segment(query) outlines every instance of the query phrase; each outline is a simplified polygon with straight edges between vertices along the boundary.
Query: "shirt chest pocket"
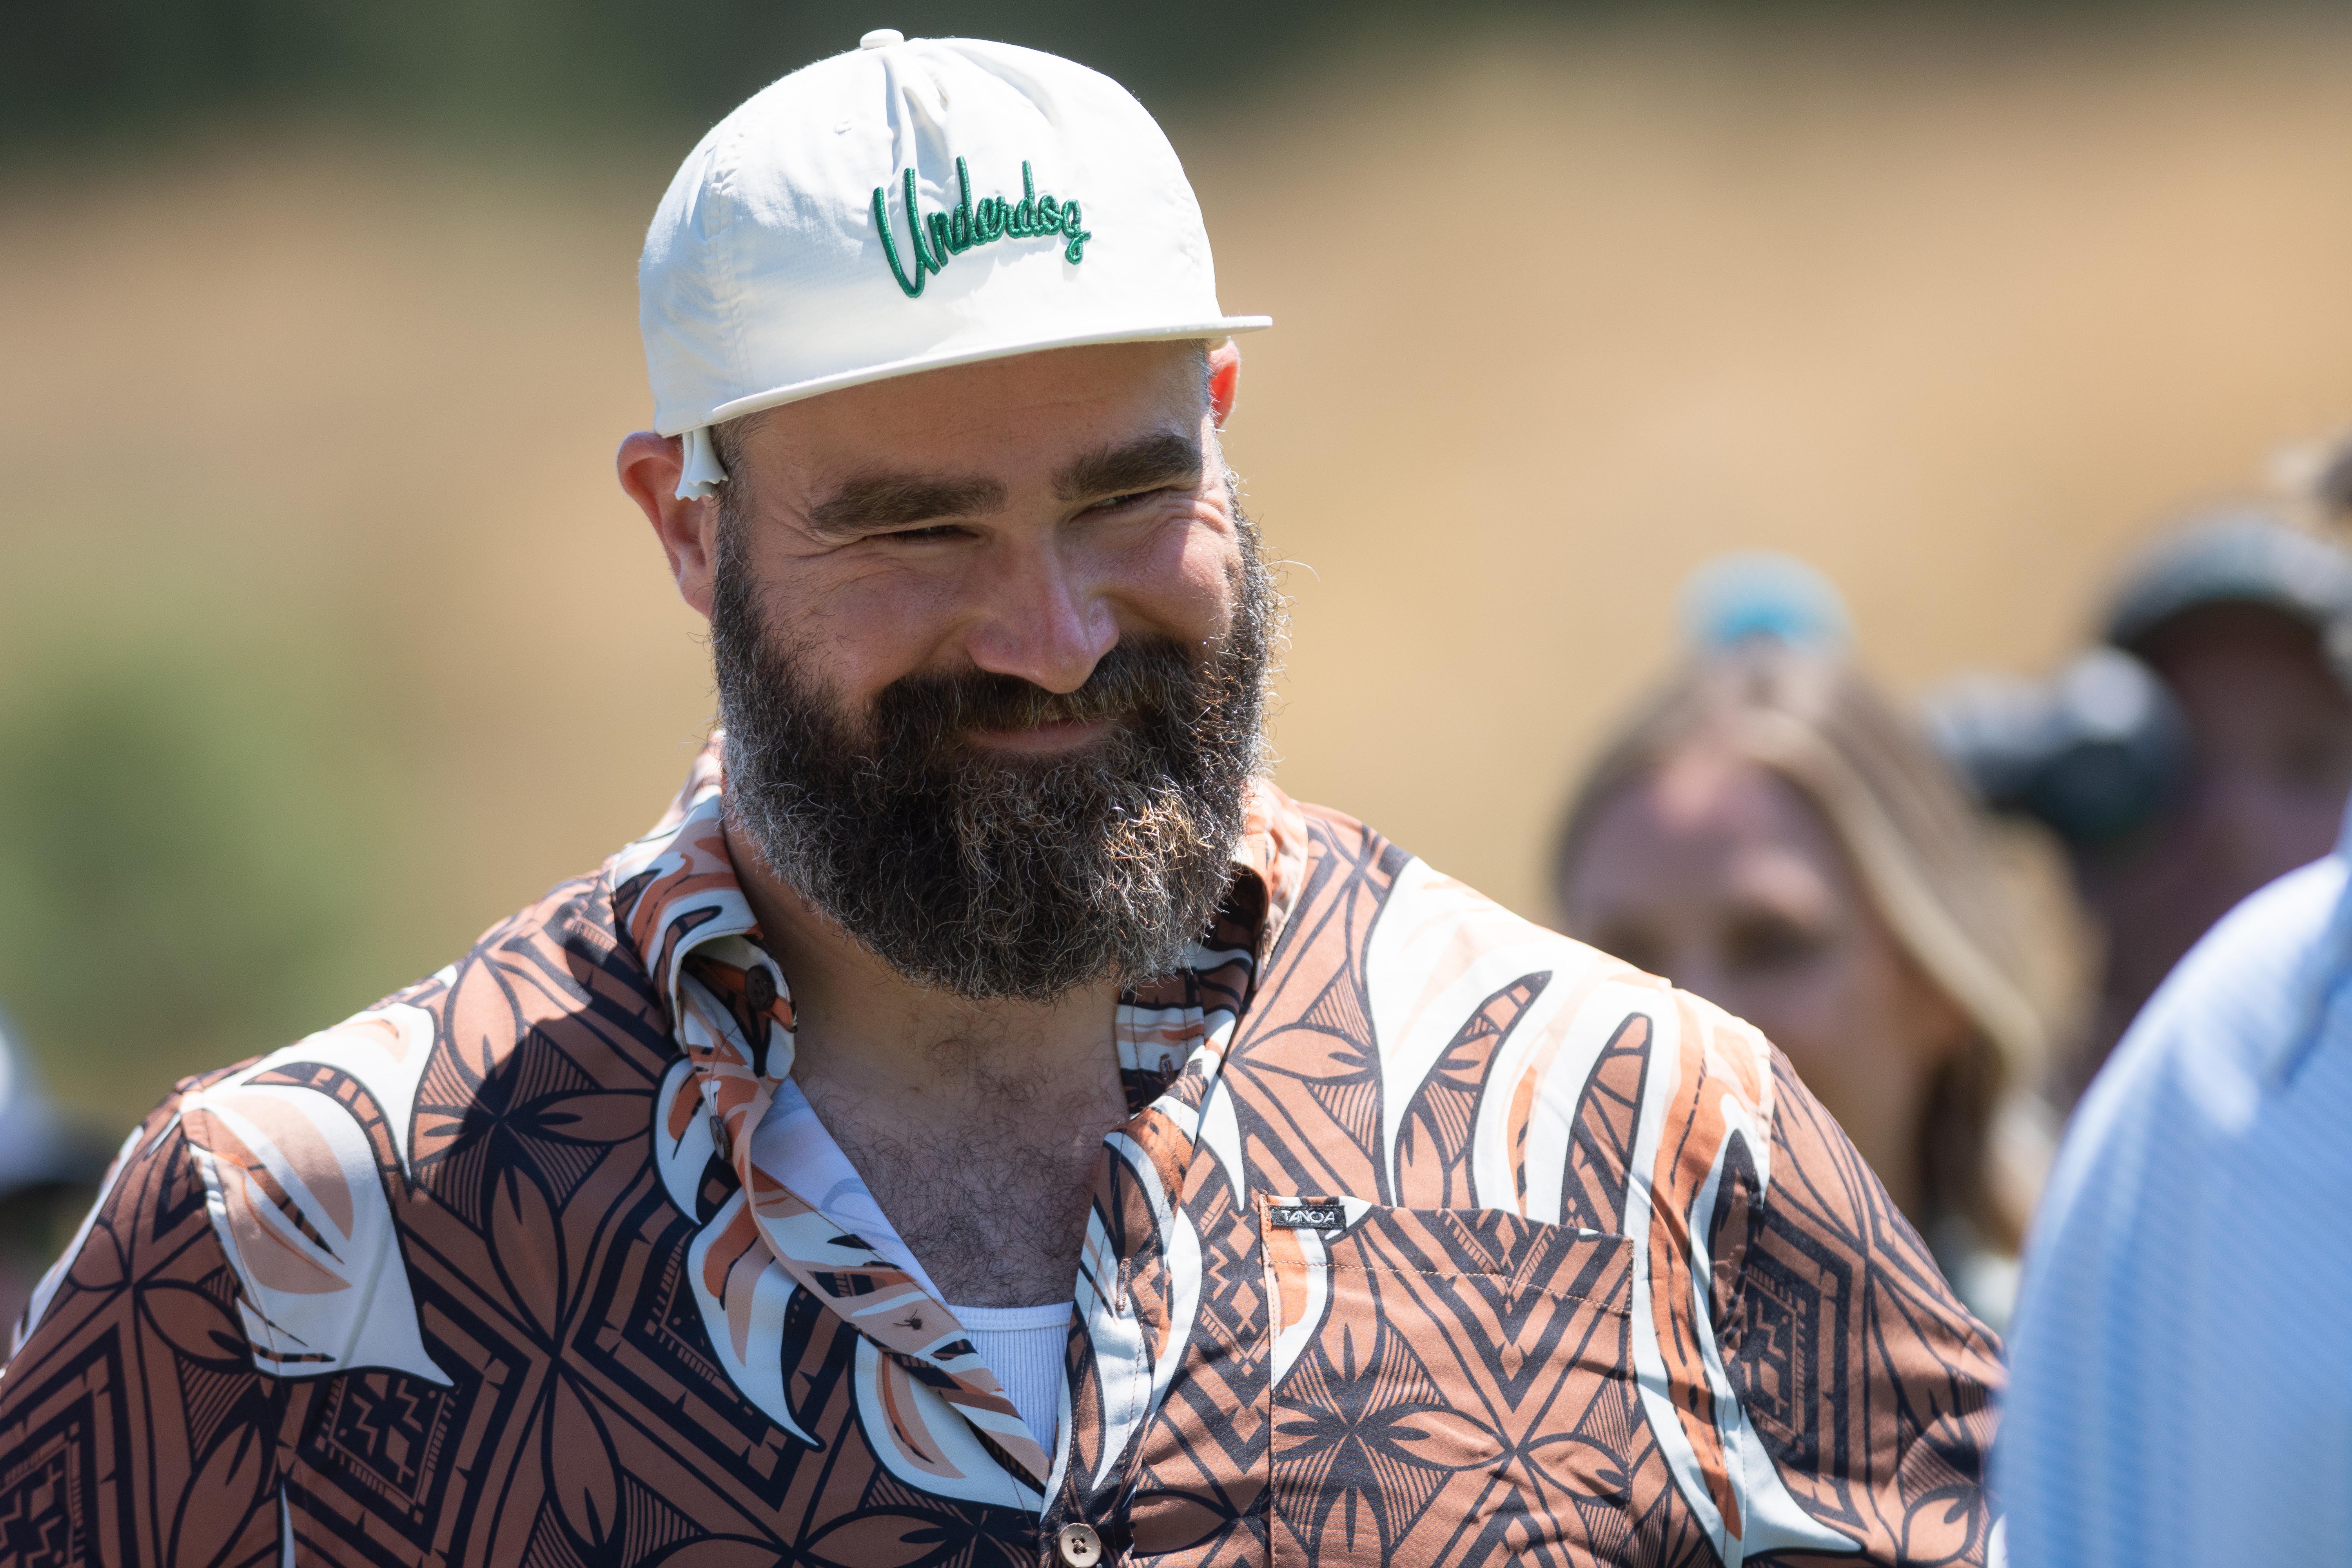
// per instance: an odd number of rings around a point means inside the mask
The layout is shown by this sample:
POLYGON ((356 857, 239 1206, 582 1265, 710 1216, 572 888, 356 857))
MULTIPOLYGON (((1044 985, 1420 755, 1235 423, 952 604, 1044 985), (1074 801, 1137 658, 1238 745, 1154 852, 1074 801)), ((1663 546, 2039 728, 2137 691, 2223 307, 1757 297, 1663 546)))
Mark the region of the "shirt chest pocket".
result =
POLYGON ((1404 1210, 1312 1194, 1257 1200, 1273 1322, 1270 1363, 1270 1558, 1278 1563, 1492 1561, 1557 1551, 1615 1553, 1630 1522, 1637 1445, 1645 1449, 1628 1346, 1632 1241, 1622 1237, 1529 1221, 1505 1210, 1404 1210))

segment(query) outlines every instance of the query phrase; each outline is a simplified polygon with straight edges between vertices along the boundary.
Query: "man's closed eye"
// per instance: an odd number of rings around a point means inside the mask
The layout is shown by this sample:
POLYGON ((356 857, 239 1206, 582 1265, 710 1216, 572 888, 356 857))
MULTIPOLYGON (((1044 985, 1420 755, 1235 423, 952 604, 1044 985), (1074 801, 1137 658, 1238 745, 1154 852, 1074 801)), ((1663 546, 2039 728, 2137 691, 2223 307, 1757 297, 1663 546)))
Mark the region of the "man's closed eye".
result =
POLYGON ((1087 513, 1105 513, 1128 509, 1150 500, 1177 492, 1181 487, 1168 486, 1154 489, 1126 492, 1094 502, 1086 509, 1087 513))

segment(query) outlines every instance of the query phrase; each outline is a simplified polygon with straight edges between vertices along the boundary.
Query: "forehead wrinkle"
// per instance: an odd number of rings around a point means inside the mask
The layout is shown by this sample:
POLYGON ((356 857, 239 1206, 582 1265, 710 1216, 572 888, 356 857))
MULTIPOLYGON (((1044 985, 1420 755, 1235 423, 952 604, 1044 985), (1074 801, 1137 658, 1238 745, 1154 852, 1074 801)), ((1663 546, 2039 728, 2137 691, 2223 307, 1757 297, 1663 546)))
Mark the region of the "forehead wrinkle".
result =
POLYGON ((1055 491, 1061 500, 1073 500, 1156 489, 1176 483, 1197 482, 1204 468, 1198 434, 1162 430, 1084 455, 1064 467, 1055 477, 1055 491))
POLYGON ((807 510, 808 522, 819 533, 851 535, 877 529, 907 526, 950 518, 977 516, 1003 509, 1008 500, 1007 489, 1000 480, 985 478, 947 478, 904 472, 880 472, 853 478, 807 510))

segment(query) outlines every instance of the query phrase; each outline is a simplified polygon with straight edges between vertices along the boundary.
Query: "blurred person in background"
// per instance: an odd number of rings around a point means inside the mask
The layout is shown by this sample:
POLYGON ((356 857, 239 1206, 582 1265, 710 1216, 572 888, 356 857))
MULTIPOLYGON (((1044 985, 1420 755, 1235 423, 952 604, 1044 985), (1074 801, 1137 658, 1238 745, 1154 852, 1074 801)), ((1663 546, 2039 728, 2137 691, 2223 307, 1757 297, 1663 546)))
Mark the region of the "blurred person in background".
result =
POLYGON ((68 1241, 74 1220, 87 1207, 105 1163, 104 1154, 88 1131, 60 1111, 45 1092, 5 1013, 0 1015, 0 1321, 16 1325, 44 1271, 68 1241))
POLYGON ((1558 854, 1555 885, 1567 931, 1758 1024, 1839 1121, 1974 1312, 1997 1328, 2006 1321, 2015 1290, 2017 1254, 2048 1142, 2032 1089, 2042 1058, 2042 1026, 2020 976, 2014 922, 1990 865, 1983 824, 1960 784, 1911 725, 1853 667, 1841 647, 1843 613, 1828 584, 1785 558, 1743 555, 1702 570, 1687 593, 1697 652, 1628 720, 1573 797, 1558 854))
MULTIPOLYGON (((1342 815, 1291 801, 1264 775, 1262 717, 1282 608, 1220 443, 1242 369, 1231 336, 1271 322, 1222 312, 1203 220, 1173 148, 1138 101, 1104 76, 1036 50, 879 30, 751 98, 688 155, 646 236, 639 298, 656 427, 626 437, 615 465, 686 602, 710 622, 721 724, 655 829, 375 1007, 253 1062, 186 1079, 136 1134, 79 1248, 49 1275, 0 1392, 0 1526, 70 1561, 378 1563, 1388 1562, 1985 1562, 1998 1342, 1958 1301, 1836 1125, 1751 1025, 1508 912, 1342 815)), ((518 804, 607 763, 612 737, 593 726, 518 804)), ((483 671, 493 683, 604 679, 605 658, 587 646, 569 663, 483 671)))
MULTIPOLYGON (((2167 816, 2179 843, 2124 847, 2105 885, 2119 941, 2147 943, 2147 962, 2240 884, 2300 858, 2332 826, 2334 850, 2231 907, 2160 983, 2088 1087, 2070 1125, 2034 1228, 2011 1346, 2015 1375, 1998 1456, 2013 1563, 2042 1568, 2188 1568, 2210 1563, 2352 1563, 2352 1342, 2342 1331, 2343 1301, 2352 1294, 2352 824, 2325 815, 2346 794, 2344 660, 2352 573, 2341 550, 2272 514, 2216 519, 2155 547, 2126 584, 2108 618, 2109 637, 2144 656, 2177 697, 2185 782, 2167 816), (2179 908, 2140 914, 2118 907, 2137 889, 2179 908)), ((2340 521, 2352 497, 2352 445, 2317 460, 2308 511, 2340 521)), ((2109 726, 2143 739, 2159 724, 2109 726)))
POLYGON ((2011 1343, 2013 1376, 1996 1460, 2012 1563, 2035 1568, 2159 1568, 2352 1563, 2352 1336, 2344 1332, 2344 1305, 2352 1291, 2352 870, 2342 841, 2333 854, 2270 885, 2227 914, 2158 990, 2077 1107, 2035 1223, 2011 1343))
POLYGON ((2046 684, 1981 678, 1957 683, 1931 701, 1939 744, 1988 805, 2041 819, 2064 844, 2079 894, 2101 937, 2102 963, 2095 1009, 2080 1042, 2058 1065, 2057 1096, 2072 1101, 2169 969, 2221 915, 2261 886, 2328 852, 2352 786, 2352 705, 2345 662, 2352 654, 2352 552, 2302 525, 2285 502, 2247 502, 2199 515, 2128 563, 2100 620, 2101 645, 2046 684))

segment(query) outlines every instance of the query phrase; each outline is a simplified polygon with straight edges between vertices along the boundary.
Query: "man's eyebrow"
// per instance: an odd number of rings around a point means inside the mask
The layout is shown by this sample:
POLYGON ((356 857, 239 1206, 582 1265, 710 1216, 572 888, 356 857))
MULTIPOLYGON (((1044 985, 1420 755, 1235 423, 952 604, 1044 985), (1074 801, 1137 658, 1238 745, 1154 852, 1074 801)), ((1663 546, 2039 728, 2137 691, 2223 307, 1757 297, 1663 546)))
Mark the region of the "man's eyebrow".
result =
POLYGON ((1198 483, 1203 468, 1200 437, 1163 431, 1085 456, 1069 464, 1055 477, 1055 493, 1064 500, 1077 500, 1155 489, 1173 485, 1198 483))
POLYGON ((821 534, 848 538, 874 531, 981 514, 1003 508, 1008 498, 1003 483, 990 479, 945 479, 915 475, 885 473, 853 479, 808 510, 807 519, 813 530, 821 534))

